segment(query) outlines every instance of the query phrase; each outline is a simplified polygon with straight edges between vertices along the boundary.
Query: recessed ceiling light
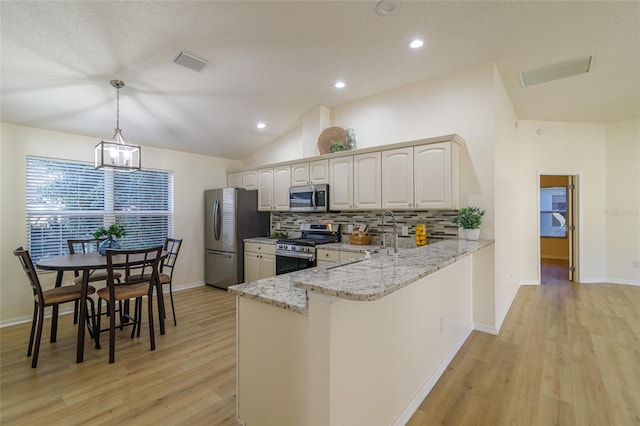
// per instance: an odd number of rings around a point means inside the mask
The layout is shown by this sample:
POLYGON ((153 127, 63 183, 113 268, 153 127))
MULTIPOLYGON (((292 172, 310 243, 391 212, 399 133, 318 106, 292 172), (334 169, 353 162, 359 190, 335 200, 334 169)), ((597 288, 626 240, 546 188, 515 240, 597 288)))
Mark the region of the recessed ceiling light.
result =
POLYGON ((376 13, 377 13, 382 16, 390 14, 396 10, 398 5, 398 0, 382 0, 377 3, 376 8, 376 13))
POLYGON ((258 122, 256 125, 256 126, 258 129, 262 129, 266 128, 266 124, 263 122, 258 122))
POLYGON ((335 88, 341 89, 346 87, 346 83, 342 81, 337 81, 334 85, 335 88))
POLYGON ((412 48, 413 49, 417 49, 423 46, 424 45, 424 41, 421 39, 413 39, 408 43, 408 47, 412 48))

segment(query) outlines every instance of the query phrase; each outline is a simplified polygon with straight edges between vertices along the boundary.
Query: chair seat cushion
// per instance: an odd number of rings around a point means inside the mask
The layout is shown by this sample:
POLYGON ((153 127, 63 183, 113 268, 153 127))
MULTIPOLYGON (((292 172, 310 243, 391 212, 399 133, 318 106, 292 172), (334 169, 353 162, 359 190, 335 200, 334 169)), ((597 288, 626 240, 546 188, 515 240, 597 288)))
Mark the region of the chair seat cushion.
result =
MULTIPOLYGON (((161 273, 159 275, 159 279, 161 284, 167 284, 169 283, 171 279, 169 275, 161 273)), ((143 277, 144 280, 150 280, 151 278, 151 274, 144 274, 143 277)))
MULTIPOLYGON (((132 284, 121 284, 114 286, 115 294, 115 300, 126 300, 130 299, 144 296, 148 295, 150 285, 148 281, 140 283, 132 284)), ((105 287, 98 290, 97 295, 102 299, 109 301, 110 299, 109 288, 105 287)))
MULTIPOLYGON (((108 273, 105 271, 95 271, 89 275, 89 282, 106 281, 108 278, 108 273)), ((73 282, 77 284, 81 284, 82 282, 82 275, 79 276, 74 278, 73 282)), ((115 272, 113 273, 114 279, 119 279, 121 278, 121 274, 119 272, 115 272)))
MULTIPOLYGON (((68 285, 43 291, 44 305, 48 306, 49 305, 58 304, 80 299, 81 295, 81 285, 68 285)), ((94 287, 88 285, 87 292, 87 296, 96 292, 94 287)), ((37 293, 33 298, 38 302, 39 302, 37 293)))

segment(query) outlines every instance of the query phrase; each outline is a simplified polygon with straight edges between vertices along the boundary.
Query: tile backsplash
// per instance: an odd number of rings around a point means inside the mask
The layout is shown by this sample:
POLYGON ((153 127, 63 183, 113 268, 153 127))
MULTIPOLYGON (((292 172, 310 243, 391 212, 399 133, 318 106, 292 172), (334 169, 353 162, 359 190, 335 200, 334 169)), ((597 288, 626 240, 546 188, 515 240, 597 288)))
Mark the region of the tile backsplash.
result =
MULTIPOLYGON (((356 230, 358 225, 367 225, 367 230, 372 237, 372 245, 380 244, 381 220, 383 210, 376 210, 372 211, 358 211, 317 213, 271 212, 271 232, 284 232, 290 237, 300 237, 299 226, 303 223, 324 223, 328 222, 339 224, 343 242, 348 242, 348 225, 353 225, 356 230)), ((415 234, 415 225, 419 223, 426 223, 427 233, 427 240, 454 239, 458 238, 458 226, 452 223, 451 219, 456 216, 457 210, 431 210, 427 211, 399 211, 394 213, 398 228, 398 235, 402 235, 402 226, 408 226, 408 236, 399 238, 398 245, 402 247, 411 247, 415 246, 414 238, 415 234)), ((393 221, 388 216, 385 220, 385 231, 387 244, 391 244, 393 221)))

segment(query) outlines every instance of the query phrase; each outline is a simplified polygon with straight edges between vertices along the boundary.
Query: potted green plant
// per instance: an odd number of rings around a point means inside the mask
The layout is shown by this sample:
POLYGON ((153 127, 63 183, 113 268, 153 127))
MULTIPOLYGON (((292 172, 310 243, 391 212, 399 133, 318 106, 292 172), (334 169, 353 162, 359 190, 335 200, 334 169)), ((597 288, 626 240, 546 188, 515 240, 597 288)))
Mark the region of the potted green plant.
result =
POLYGON ((99 254, 106 256, 106 250, 110 248, 113 249, 121 249, 120 245, 116 238, 123 238, 126 234, 126 225, 114 223, 105 228, 104 226, 99 228, 93 234, 93 238, 98 239, 103 237, 107 237, 106 240, 99 244, 98 249, 99 254))
POLYGON ((453 223, 458 225, 463 228, 463 234, 465 239, 470 240, 477 240, 479 236, 480 229, 479 229, 482 222, 482 218, 486 211, 481 210, 477 207, 470 206, 468 207, 464 207, 458 210, 457 216, 452 219, 453 223))

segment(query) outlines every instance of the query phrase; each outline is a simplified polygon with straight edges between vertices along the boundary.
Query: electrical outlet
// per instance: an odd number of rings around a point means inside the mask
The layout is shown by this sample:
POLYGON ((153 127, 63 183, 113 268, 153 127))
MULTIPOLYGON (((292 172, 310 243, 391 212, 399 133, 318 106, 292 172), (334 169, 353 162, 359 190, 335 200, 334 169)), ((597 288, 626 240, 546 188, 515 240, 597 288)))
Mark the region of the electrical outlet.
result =
POLYGON ((402 236, 408 236, 408 226, 402 226, 402 236))
POLYGON ((281 222, 276 222, 275 224, 275 228, 276 230, 280 230, 281 228, 281 222))
POLYGON ((348 233, 353 233, 353 230, 354 228, 352 224, 348 224, 347 229, 348 227, 348 233))
POLYGON ((445 329, 445 321, 444 317, 441 317, 440 320, 440 333, 443 333, 445 329))
POLYGON ((633 263, 633 268, 640 269, 640 260, 634 260, 633 263))

